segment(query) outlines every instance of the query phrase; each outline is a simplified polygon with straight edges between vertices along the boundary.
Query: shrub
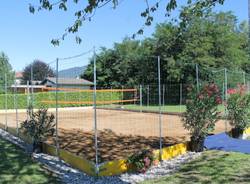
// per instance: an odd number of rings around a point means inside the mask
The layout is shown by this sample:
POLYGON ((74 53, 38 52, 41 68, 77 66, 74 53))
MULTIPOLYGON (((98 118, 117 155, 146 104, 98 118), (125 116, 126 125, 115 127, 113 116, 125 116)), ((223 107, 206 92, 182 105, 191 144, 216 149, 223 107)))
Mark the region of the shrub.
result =
POLYGON ((186 101, 187 109, 185 113, 184 112, 183 123, 184 127, 189 131, 190 131, 191 137, 191 150, 199 152, 199 151, 203 151, 204 140, 206 136, 214 130, 215 124, 216 122, 219 118, 219 113, 217 110, 218 104, 221 104, 222 102, 218 88, 214 83, 206 85, 199 91, 197 91, 192 85, 188 90, 188 92, 189 90, 187 102, 186 101))
POLYGON ((144 150, 142 151, 137 153, 130 156, 127 160, 127 164, 131 165, 136 168, 135 169, 137 172, 144 173, 151 167, 149 166, 152 166, 154 159, 152 151, 148 150, 144 150))
POLYGON ((233 126, 232 133, 233 133, 233 137, 238 137, 243 133, 244 129, 248 128, 250 124, 249 122, 250 120, 250 97, 249 95, 245 93, 244 86, 238 86, 238 89, 230 90, 230 92, 234 91, 232 92, 234 93, 229 93, 230 95, 227 101, 227 110, 228 112, 227 117, 231 126, 233 126))
POLYGON ((49 115, 48 113, 48 109, 40 109, 36 112, 34 112, 30 113, 30 119, 26 120, 25 121, 21 123, 21 131, 26 135, 32 138, 33 142, 33 151, 37 152, 41 151, 41 143, 46 140, 49 138, 47 137, 53 136, 55 132, 55 121, 54 123, 55 116, 52 114, 49 115))

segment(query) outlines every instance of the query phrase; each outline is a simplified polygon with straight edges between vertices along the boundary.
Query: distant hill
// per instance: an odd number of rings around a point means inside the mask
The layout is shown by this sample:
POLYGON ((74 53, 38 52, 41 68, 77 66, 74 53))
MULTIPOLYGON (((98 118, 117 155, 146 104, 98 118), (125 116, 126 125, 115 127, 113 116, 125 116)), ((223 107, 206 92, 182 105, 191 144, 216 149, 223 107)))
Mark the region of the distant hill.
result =
POLYGON ((59 71, 58 76, 62 78, 76 78, 78 77, 85 71, 86 67, 87 66, 82 66, 84 67, 75 67, 59 71))

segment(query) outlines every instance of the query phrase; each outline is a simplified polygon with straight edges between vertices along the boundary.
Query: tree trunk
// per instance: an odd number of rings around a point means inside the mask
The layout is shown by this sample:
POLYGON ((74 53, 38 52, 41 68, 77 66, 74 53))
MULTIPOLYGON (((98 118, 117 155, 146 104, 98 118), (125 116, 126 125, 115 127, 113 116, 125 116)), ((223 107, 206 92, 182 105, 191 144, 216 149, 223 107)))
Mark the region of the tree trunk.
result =
POLYGON ((204 145, 205 137, 197 137, 199 138, 195 137, 191 137, 190 148, 191 151, 198 152, 202 152, 204 149, 204 145))

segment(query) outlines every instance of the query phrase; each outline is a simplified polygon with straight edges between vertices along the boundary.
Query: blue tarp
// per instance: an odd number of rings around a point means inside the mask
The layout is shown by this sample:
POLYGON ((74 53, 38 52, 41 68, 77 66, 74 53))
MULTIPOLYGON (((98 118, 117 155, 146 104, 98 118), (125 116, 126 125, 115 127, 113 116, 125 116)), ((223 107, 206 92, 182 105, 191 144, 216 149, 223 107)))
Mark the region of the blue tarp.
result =
POLYGON ((207 137, 205 141, 205 146, 207 149, 214 150, 230 151, 237 152, 246 153, 250 154, 250 140, 248 140, 236 139, 229 136, 225 133, 221 133, 221 134, 212 135, 207 137))

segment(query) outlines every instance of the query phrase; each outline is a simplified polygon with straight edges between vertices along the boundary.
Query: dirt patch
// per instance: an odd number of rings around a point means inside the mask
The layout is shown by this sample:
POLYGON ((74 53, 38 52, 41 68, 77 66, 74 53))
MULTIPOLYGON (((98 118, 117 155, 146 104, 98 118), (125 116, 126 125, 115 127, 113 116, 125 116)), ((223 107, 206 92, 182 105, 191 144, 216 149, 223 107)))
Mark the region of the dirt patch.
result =
MULTIPOLYGON (((159 137, 154 136, 148 137, 133 135, 127 135, 117 134, 110 130, 106 130, 102 131, 98 131, 98 152, 99 164, 105 161, 109 161, 117 159, 125 158, 132 154, 137 152, 143 149, 159 149, 159 137)), ((78 155, 84 156, 86 158, 92 161, 95 161, 94 132, 85 132, 76 129, 72 130, 66 130, 60 129, 59 140, 60 149, 64 149, 78 155)), ((175 139, 171 137, 162 137, 164 147, 180 142, 180 140, 175 139)), ((52 139, 48 143, 53 144, 52 139)))

